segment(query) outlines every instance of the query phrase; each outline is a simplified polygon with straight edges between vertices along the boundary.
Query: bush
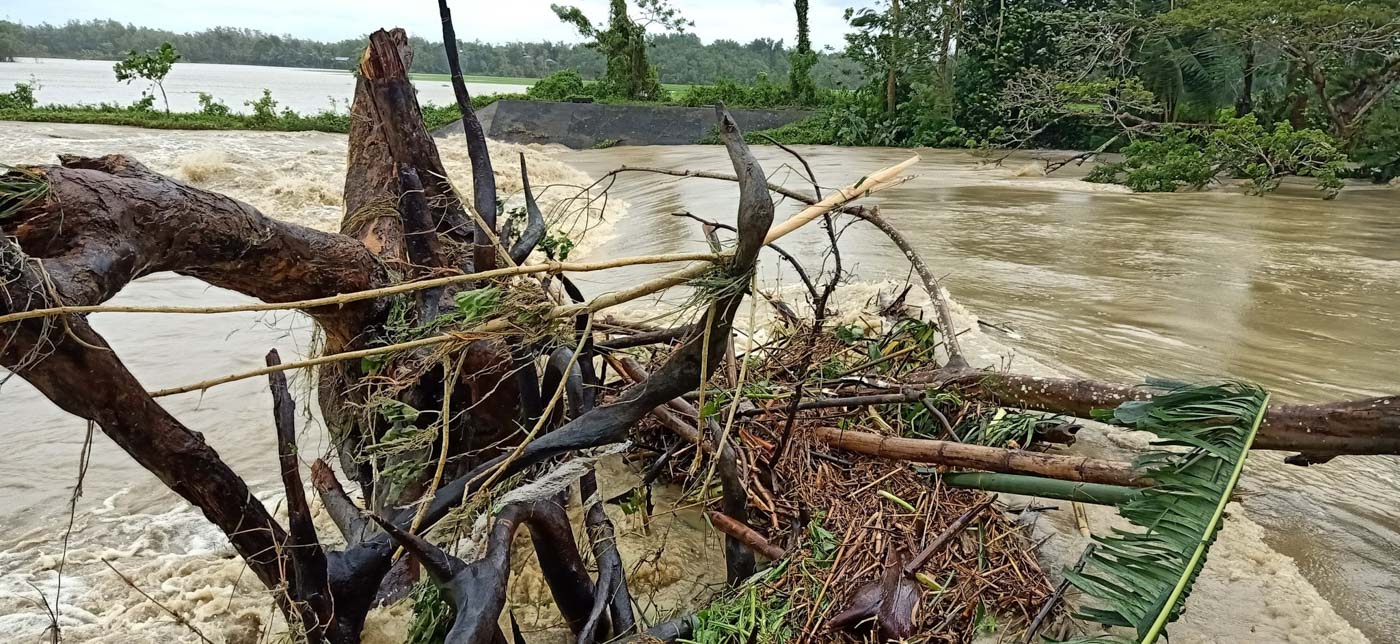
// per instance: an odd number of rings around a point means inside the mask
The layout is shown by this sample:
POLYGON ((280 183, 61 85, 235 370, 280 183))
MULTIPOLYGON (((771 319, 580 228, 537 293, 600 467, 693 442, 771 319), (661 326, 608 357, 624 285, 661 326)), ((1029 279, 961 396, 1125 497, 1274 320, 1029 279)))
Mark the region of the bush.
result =
POLYGON ((252 109, 252 118, 254 122, 263 123, 270 123, 279 119, 276 110, 278 103, 272 96, 269 89, 263 89, 262 95, 259 99, 251 101, 245 101, 244 105, 252 109))
POLYGON ((759 74, 752 85, 742 85, 730 79, 724 78, 712 85, 695 85, 682 89, 674 98, 674 102, 681 105, 693 107, 712 105, 722 102, 728 106, 765 108, 794 106, 799 104, 790 93, 786 87, 772 83, 765 74, 759 74))
POLYGON ((229 116, 231 112, 230 108, 221 101, 216 100, 212 95, 204 92, 198 92, 197 97, 200 108, 200 113, 207 116, 229 116))
POLYGON ((154 106, 155 98, 153 94, 143 93, 142 97, 131 104, 128 109, 134 112, 149 112, 154 111, 154 106))
POLYGON ((554 101, 561 101, 568 100, 574 97, 587 95, 587 84, 576 70, 569 69, 558 71, 540 80, 526 90, 526 96, 531 100, 554 101))
MULTIPOLYGON (((866 87, 853 93, 831 92, 824 97, 825 104, 814 116, 799 122, 764 132, 780 142, 854 146, 961 147, 969 145, 969 138, 966 131, 958 127, 948 118, 946 109, 934 109, 938 98, 931 87, 916 87, 916 98, 899 104, 893 113, 885 112, 882 91, 866 87)), ((759 136, 753 142, 765 142, 759 136)))
POLYGON ((1199 130, 1185 130, 1166 128, 1161 139, 1138 139, 1123 150, 1124 160, 1117 163, 1106 163, 1096 166, 1083 180, 1098 183, 1115 183, 1124 185, 1138 192, 1174 192, 1181 188, 1201 189, 1214 178, 1216 171, 1214 164, 1208 155, 1204 137, 1199 130))
POLYGON ((1261 194, 1275 190, 1285 175, 1316 178, 1316 187, 1324 192, 1327 198, 1334 198, 1343 185, 1339 176, 1347 159, 1335 138, 1320 130, 1309 128, 1295 130, 1288 121, 1279 122, 1271 132, 1258 123, 1253 113, 1239 119, 1226 116, 1233 110, 1227 110, 1221 117, 1222 127, 1211 131, 1209 138, 1211 153, 1226 171, 1237 177, 1248 178, 1252 183, 1252 193, 1261 194))
POLYGON ((1229 109, 1220 114, 1219 127, 1208 130, 1165 128, 1160 139, 1141 139, 1125 148, 1123 162, 1100 164, 1084 179, 1093 182, 1122 184, 1140 192, 1170 192, 1185 188, 1200 189, 1222 174, 1250 180, 1250 193, 1261 195, 1275 190, 1286 175, 1316 178, 1316 186, 1329 199, 1335 197, 1343 185, 1340 178, 1346 159, 1335 139, 1323 131, 1311 128, 1296 130, 1287 122, 1280 122, 1270 130, 1259 124, 1253 113, 1234 119, 1229 109))
POLYGON ((32 80, 28 82, 16 82, 13 91, 6 93, 0 93, 0 109, 33 109, 36 103, 35 92, 39 86, 37 81, 32 80))

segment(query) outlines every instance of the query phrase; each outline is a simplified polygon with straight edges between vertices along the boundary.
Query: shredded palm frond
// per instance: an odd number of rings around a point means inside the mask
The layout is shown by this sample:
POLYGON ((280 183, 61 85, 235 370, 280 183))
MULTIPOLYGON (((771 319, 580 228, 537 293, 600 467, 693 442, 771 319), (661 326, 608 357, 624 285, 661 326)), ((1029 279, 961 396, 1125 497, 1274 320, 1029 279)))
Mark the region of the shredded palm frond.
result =
POLYGON ((1083 573, 1066 570, 1066 577, 1080 590, 1101 602, 1101 607, 1081 607, 1077 616, 1105 625, 1135 629, 1137 643, 1152 644, 1182 611, 1193 582, 1204 565, 1207 552, 1221 527, 1225 507, 1241 475, 1243 465, 1267 406, 1268 393, 1250 384, 1228 383, 1216 385, 1181 386, 1149 400, 1127 402, 1112 411, 1097 414, 1102 420, 1150 432, 1159 437, 1154 446, 1187 450, 1155 450, 1140 457, 1134 466, 1157 483, 1119 506, 1119 514, 1143 532, 1115 531, 1112 536, 1095 537, 1097 548, 1088 555, 1083 573))

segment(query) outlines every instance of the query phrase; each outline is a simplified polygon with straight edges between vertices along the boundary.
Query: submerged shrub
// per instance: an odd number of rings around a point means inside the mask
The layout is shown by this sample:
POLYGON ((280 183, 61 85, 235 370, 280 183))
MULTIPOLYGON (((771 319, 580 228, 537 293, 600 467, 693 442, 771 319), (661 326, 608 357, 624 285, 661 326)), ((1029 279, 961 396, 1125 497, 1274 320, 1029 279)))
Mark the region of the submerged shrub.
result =
POLYGON ((229 107, 221 101, 215 99, 212 95, 205 92, 197 92, 197 99, 200 106, 200 113, 207 116, 226 116, 230 115, 231 111, 229 107))
POLYGON ((1323 131, 1311 128, 1295 130, 1288 122, 1280 122, 1268 130, 1251 114, 1236 118, 1223 112, 1217 127, 1209 130, 1165 128, 1158 139, 1138 139, 1124 149, 1122 162, 1100 164, 1085 177, 1085 181, 1120 184, 1141 192, 1171 192, 1183 189, 1201 189, 1221 174, 1250 180, 1249 192, 1260 195, 1276 190, 1286 176, 1312 177, 1326 198, 1334 198, 1343 185, 1340 176, 1347 158, 1335 139, 1323 131))
POLYGON ((1123 150, 1124 160, 1120 162, 1099 164, 1084 179, 1096 183, 1114 183, 1124 185, 1138 192, 1173 192, 1184 188, 1199 189, 1210 183, 1217 171, 1208 153, 1204 138, 1199 131, 1167 128, 1160 139, 1138 139, 1123 150))
POLYGON ((16 82, 13 91, 6 93, 0 93, 0 109, 33 109, 36 104, 35 91, 39 86, 38 81, 32 80, 28 82, 16 82))

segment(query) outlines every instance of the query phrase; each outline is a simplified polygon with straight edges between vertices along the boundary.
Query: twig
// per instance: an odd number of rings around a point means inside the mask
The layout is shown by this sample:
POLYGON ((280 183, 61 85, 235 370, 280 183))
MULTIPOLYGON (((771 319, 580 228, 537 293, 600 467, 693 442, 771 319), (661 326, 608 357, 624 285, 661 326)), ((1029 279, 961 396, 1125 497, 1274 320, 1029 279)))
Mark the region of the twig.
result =
POLYGON ((51 611, 52 627, 57 642, 61 637, 58 621, 61 610, 61 595, 63 574, 66 566, 66 557, 75 520, 77 503, 83 492, 83 485, 90 462, 95 422, 90 420, 86 424, 86 431, 84 441, 80 453, 78 476, 69 503, 69 518, 63 539, 62 552, 57 571, 57 577, 54 602, 51 611))
POLYGON ((0 316, 0 324, 34 318, 87 313, 144 313, 207 314, 308 309, 338 305, 465 282, 481 281, 503 277, 538 273, 589 272, 629 266, 697 261, 710 262, 723 261, 728 255, 709 253, 680 253, 663 255, 640 256, 595 262, 577 263, 549 262, 524 266, 517 266, 410 282, 379 288, 299 301, 200 307, 121 305, 96 305, 64 306, 30 310, 0 316))
POLYGON ((919 275, 931 300, 934 304, 948 357, 947 367, 955 369, 968 368, 968 364, 963 356, 957 337, 957 332, 953 322, 950 306, 936 278, 915 249, 899 230, 887 222, 875 210, 863 209, 855 215, 870 223, 883 232, 900 249, 919 275))
POLYGON ((995 496, 986 499, 976 506, 966 511, 904 566, 904 574, 911 575, 918 571, 931 557, 945 547, 982 512, 993 505, 995 496))
POLYGON ((466 353, 457 356, 456 362, 449 367, 449 360, 443 360, 444 372, 441 419, 441 438, 440 455, 433 478, 422 503, 408 530, 409 534, 415 534, 420 526, 428 508, 428 502, 441 484, 449 454, 449 442, 451 411, 451 401, 456 382, 466 358, 466 353))
MULTIPOLYGON (((876 394, 872 395, 817 399, 802 401, 795 406, 790 406, 784 410, 788 412, 827 408, 850 407, 861 407, 874 405, 893 404, 916 402, 924 398, 926 392, 920 391, 911 391, 893 394, 876 394)), ((741 410, 737 413, 742 416, 760 416, 772 413, 776 410, 764 408, 741 410)))
MULTIPOLYGON (((776 244, 772 243, 766 245, 790 264, 814 300, 819 294, 805 269, 797 258, 776 244)), ((727 224, 703 218, 685 211, 673 212, 672 216, 686 217, 697 221, 707 226, 737 232, 736 228, 727 224)))
POLYGON ((720 512, 711 510, 708 514, 712 524, 719 531, 738 540, 747 547, 771 560, 778 560, 785 556, 784 550, 770 543, 761 535, 751 528, 720 512))
POLYGON ((99 559, 121 579, 121 580, 138 593, 174 618, 177 624, 184 626, 203 642, 207 644, 213 644, 213 642, 183 616, 161 603, 141 589, 129 578, 117 569, 106 559, 99 559))
MULTIPOLYGON (((1060 582, 1056 589, 1039 610, 1027 628, 1022 639, 1022 644, 1031 644, 1035 641, 1035 637, 1045 621, 1063 598, 1071 584, 1067 578, 1060 582)), ((1077 573, 1082 571, 1087 562, 1089 557, 1096 548, 1096 544, 1090 543, 1084 551, 1073 570, 1077 573)))

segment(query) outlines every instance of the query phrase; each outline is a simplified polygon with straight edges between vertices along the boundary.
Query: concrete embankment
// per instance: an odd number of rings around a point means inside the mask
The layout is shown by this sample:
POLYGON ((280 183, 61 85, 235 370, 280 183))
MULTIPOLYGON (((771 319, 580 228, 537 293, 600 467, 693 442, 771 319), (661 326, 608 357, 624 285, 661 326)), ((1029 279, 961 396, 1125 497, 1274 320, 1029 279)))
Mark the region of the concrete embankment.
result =
MULTIPOLYGON (((708 107, 692 107, 501 100, 479 111, 478 116, 488 138, 513 143, 559 144, 577 149, 616 145, 681 145, 698 143, 710 136, 715 124, 714 110, 708 107)), ((779 127, 809 116, 811 111, 791 109, 735 109, 730 111, 743 131, 754 131, 779 127)), ((439 137, 463 132, 459 121, 437 130, 432 134, 439 137)))

